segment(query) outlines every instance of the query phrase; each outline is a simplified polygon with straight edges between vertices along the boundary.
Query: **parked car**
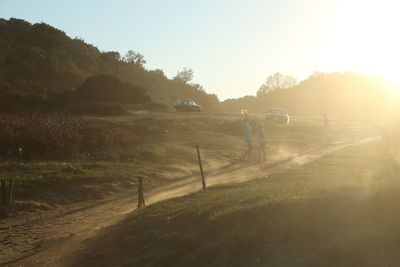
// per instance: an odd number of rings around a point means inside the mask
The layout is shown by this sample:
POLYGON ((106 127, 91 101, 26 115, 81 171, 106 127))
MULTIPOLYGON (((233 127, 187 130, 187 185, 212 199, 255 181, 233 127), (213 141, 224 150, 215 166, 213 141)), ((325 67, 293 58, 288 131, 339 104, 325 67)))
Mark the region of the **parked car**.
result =
POLYGON ((266 114, 266 119, 269 121, 276 123, 289 125, 290 118, 289 114, 287 110, 282 108, 271 108, 266 114))
POLYGON ((200 112, 201 110, 201 106, 197 104, 192 100, 188 99, 180 99, 179 101, 178 99, 174 105, 174 108, 179 112, 200 112))

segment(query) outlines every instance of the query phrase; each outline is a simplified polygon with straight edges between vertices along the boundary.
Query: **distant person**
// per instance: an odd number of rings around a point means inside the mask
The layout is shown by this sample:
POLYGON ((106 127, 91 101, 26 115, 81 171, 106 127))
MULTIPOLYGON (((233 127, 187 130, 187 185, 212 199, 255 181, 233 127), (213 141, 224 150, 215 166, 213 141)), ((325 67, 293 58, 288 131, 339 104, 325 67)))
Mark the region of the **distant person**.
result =
POLYGON ((257 143, 258 151, 258 161, 265 161, 266 159, 265 145, 266 145, 265 127, 264 127, 263 123, 257 120, 253 120, 252 122, 253 136, 255 139, 257 143), (262 155, 262 160, 261 158, 262 155))
POLYGON ((256 125, 256 131, 255 136, 257 140, 258 148, 258 161, 265 161, 266 159, 266 150, 265 152, 266 141, 265 128, 262 122, 261 122, 257 120, 255 124, 256 125), (262 160, 261 158, 262 155, 262 160))
POLYGON ((253 136, 249 118, 246 115, 244 119, 243 118, 244 128, 244 133, 245 141, 248 147, 244 156, 244 159, 249 161, 251 158, 252 153, 253 149, 253 136))

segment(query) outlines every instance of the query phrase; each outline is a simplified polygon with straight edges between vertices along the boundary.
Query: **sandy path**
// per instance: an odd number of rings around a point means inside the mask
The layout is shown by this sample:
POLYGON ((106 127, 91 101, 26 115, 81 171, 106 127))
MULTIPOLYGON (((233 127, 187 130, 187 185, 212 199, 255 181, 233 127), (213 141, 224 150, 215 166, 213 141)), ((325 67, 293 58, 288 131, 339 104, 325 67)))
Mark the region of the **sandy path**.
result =
MULTIPOLYGON (((99 230, 123 220, 127 214, 135 209, 135 192, 130 195, 121 196, 117 198, 81 204, 80 206, 73 206, 63 210, 57 210, 49 214, 34 216, 27 219, 3 220, 0 224, 0 266, 62 266, 62 257, 84 248, 85 240, 96 235, 99 230)), ((235 163, 205 174, 208 186, 225 183, 240 182, 267 176, 288 169, 297 167, 349 146, 370 142, 377 138, 362 138, 357 141, 349 140, 337 141, 330 144, 296 154, 273 158, 262 164, 235 163)), ((195 174, 159 187, 145 193, 146 203, 150 204, 170 198, 180 196, 200 190, 201 186, 199 175, 195 174)))

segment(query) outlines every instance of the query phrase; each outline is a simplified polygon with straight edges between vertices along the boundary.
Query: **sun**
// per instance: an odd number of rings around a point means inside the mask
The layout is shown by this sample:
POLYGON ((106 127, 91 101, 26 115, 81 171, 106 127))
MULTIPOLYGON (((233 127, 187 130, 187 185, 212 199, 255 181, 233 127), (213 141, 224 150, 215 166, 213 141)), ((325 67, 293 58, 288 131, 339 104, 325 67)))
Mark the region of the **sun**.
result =
POLYGON ((329 61, 332 69, 341 70, 351 70, 359 72, 381 76, 388 80, 400 83, 400 79, 398 63, 400 62, 400 36, 397 32, 397 28, 400 23, 400 17, 397 12, 400 7, 400 2, 387 0, 376 1, 360 0, 341 1, 332 18, 330 39, 329 45, 330 57, 329 61))

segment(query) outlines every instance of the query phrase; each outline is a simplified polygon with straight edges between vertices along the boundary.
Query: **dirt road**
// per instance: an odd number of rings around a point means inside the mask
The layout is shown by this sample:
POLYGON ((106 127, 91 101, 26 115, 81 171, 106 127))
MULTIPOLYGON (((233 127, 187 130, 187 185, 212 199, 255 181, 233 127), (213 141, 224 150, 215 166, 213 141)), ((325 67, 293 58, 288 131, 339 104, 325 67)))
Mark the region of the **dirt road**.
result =
MULTIPOLYGON (((0 221, 0 266, 62 266, 62 256, 71 254, 85 247, 85 240, 96 235, 99 231, 124 219, 126 215, 135 209, 136 196, 134 192, 130 195, 126 195, 94 202, 88 202, 70 206, 43 214, 35 214, 18 218, 0 221)), ((295 168, 343 148, 372 141, 377 138, 362 138, 357 141, 351 140, 336 141, 321 147, 295 154, 274 157, 262 164, 234 163, 210 172, 206 173, 207 186, 226 183, 238 183, 253 179, 260 178, 291 168, 295 168)), ((180 196, 200 190, 201 186, 199 175, 195 174, 188 177, 181 178, 167 185, 159 187, 145 193, 146 203, 150 204, 170 198, 180 196)))

